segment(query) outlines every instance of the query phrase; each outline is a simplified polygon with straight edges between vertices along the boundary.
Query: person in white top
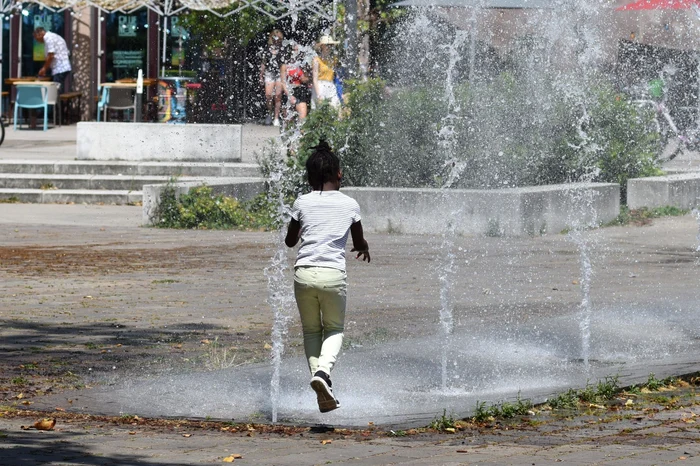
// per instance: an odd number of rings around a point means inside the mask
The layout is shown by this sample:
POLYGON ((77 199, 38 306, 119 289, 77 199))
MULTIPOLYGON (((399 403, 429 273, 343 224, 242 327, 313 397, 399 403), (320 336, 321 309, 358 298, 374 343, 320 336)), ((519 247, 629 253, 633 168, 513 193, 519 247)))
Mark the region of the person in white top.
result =
POLYGON ((341 405, 333 393, 330 375, 342 345, 346 304, 346 271, 345 250, 348 234, 352 235, 353 245, 352 252, 357 252, 356 258, 370 262, 369 247, 363 233, 359 206, 357 202, 339 191, 342 177, 339 159, 322 140, 306 162, 307 179, 312 189, 310 193, 302 195, 294 202, 285 242, 288 247, 294 247, 301 240, 295 264, 294 292, 302 324, 305 352, 312 377, 310 385, 316 393, 320 412, 327 412, 337 408, 341 405))
POLYGON ((39 76, 45 76, 50 68, 53 81, 59 83, 59 90, 65 89, 65 80, 71 70, 70 55, 67 45, 64 39, 59 35, 39 27, 35 29, 33 34, 35 39, 40 43, 44 43, 46 61, 38 73, 39 76))

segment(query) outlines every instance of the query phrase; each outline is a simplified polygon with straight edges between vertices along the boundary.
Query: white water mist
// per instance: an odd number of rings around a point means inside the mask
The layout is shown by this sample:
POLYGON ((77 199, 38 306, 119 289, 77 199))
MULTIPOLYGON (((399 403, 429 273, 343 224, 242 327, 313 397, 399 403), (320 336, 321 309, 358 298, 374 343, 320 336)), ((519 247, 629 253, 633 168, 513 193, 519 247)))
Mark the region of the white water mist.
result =
MULTIPOLYGON (((447 391, 447 378, 448 354, 454 329, 454 314, 452 294, 452 287, 456 270, 455 263, 454 242, 456 218, 461 210, 456 208, 448 217, 444 230, 442 242, 439 249, 438 277, 440 286, 440 307, 439 314, 442 336, 441 361, 441 391, 447 391)), ((442 120, 438 135, 440 147, 448 154, 447 160, 450 165, 449 174, 442 187, 441 198, 443 205, 448 205, 447 191, 458 178, 465 166, 463 162, 457 160, 455 155, 457 141, 455 129, 459 112, 454 93, 454 71, 457 64, 461 59, 459 52, 460 47, 469 36, 463 32, 458 32, 453 42, 447 46, 449 61, 445 83, 445 97, 447 104, 447 114, 442 120)))
MULTIPOLYGON (((271 383, 271 400, 272 422, 277 422, 277 417, 280 395, 280 371, 282 359, 285 349, 285 344, 294 301, 292 290, 287 274, 289 263, 285 241, 285 233, 282 227, 277 236, 276 249, 264 273, 268 281, 268 303, 273 313, 273 325, 271 333, 272 342, 271 357, 273 368, 271 383)), ((277 207, 275 214, 277 220, 284 226, 289 218, 289 210, 284 201, 283 179, 284 175, 284 165, 281 159, 275 159, 268 178, 269 189, 268 193, 269 199, 275 203, 277 207)))

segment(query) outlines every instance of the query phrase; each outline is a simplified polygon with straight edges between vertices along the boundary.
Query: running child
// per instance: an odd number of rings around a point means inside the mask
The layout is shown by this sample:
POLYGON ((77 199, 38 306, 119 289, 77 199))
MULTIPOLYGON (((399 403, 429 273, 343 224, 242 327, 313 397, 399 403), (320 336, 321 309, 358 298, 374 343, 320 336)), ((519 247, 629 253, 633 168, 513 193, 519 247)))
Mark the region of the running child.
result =
POLYGON ((345 249, 349 231, 353 241, 352 252, 357 252, 356 258, 370 262, 369 246, 363 235, 359 205, 356 201, 340 192, 342 174, 339 160, 325 141, 321 141, 306 162, 307 178, 313 192, 302 195, 294 202, 285 242, 288 247, 293 247, 301 240, 295 264, 294 292, 302 324, 305 352, 312 377, 310 384, 316 394, 320 411, 324 413, 338 408, 340 404, 332 392, 331 373, 342 345, 346 305, 346 270, 345 249))

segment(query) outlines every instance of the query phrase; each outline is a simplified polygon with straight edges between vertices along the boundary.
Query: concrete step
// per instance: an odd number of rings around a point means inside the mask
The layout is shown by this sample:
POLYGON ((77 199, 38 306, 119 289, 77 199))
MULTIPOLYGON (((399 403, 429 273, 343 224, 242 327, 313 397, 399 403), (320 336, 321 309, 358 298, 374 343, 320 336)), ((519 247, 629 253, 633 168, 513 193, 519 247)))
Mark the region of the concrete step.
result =
MULTIPOLYGON (((168 176, 101 175, 83 174, 78 175, 58 174, 46 174, 0 173, 0 188, 27 189, 53 189, 86 190, 90 189, 99 190, 123 190, 130 191, 141 190, 144 185, 153 184, 164 184, 173 178, 168 176)), ((179 181, 202 181, 205 177, 178 177, 179 181)))
POLYGON ((0 190, 0 200, 16 200, 21 202, 34 203, 48 203, 103 204, 130 205, 136 205, 142 203, 142 191, 112 190, 64 190, 20 189, 4 188, 0 190))
MULTIPOLYGON (((114 204, 123 205, 141 203, 143 199, 143 186, 150 185, 162 185, 168 182, 171 177, 143 177, 84 175, 42 175, 0 174, 0 201, 15 200, 22 202, 38 203, 114 204)), ((206 184, 211 186, 230 185, 250 185, 263 186, 265 182, 264 178, 256 177, 182 177, 177 179, 177 183, 206 184)))
POLYGON ((259 166, 254 163, 221 162, 148 162, 110 161, 77 161, 31 160, 0 160, 0 173, 42 174, 99 175, 160 176, 228 177, 261 177, 259 166))

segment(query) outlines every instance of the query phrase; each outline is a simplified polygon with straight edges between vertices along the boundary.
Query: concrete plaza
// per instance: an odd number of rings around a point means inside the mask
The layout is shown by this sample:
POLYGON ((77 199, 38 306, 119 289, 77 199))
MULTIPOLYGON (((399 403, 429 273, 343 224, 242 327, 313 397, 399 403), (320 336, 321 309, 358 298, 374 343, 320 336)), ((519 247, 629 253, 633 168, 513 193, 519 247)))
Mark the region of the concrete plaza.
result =
MULTIPOLYGON (((292 432, 252 426, 244 432, 201 427, 183 421, 179 427, 140 422, 138 418, 207 420, 270 426, 269 361, 272 322, 265 271, 279 243, 278 234, 261 232, 160 230, 141 227, 140 206, 0 204, 0 278, 4 288, 0 301, 3 409, 0 413, 0 455, 3 464, 219 464, 231 454, 241 454, 243 464, 613 464, 693 464, 700 456, 694 419, 700 412, 692 389, 675 408, 632 404, 621 409, 591 411, 560 419, 541 412, 511 427, 503 423, 469 427, 454 434, 419 433, 402 436, 446 413, 458 417, 471 415, 477 401, 495 403, 521 396, 540 401, 569 387, 579 388, 606 376, 619 376, 623 385, 644 383, 652 371, 658 378, 700 371, 700 291, 698 287, 698 224, 691 215, 655 220, 649 225, 602 228, 585 234, 580 244, 566 234, 519 238, 456 237, 448 246, 440 236, 376 235, 368 237, 374 257, 370 265, 349 260, 349 306, 345 348, 334 379, 343 408, 320 417, 304 373, 299 324, 292 309, 279 405, 280 426, 298 426, 292 432), (588 366, 583 365, 581 263, 585 255, 591 262, 588 366), (446 340, 440 329, 440 276, 452 264, 448 290, 455 320, 455 332, 446 340), (38 417, 58 417, 57 431, 21 430, 38 417), (448 389, 441 389, 441 352, 447 342, 448 389), (14 409, 36 410, 21 416, 14 409)), ((12 157, 66 157, 33 141, 9 140, 12 157)), ((69 137, 56 145, 70 150, 69 137)))

